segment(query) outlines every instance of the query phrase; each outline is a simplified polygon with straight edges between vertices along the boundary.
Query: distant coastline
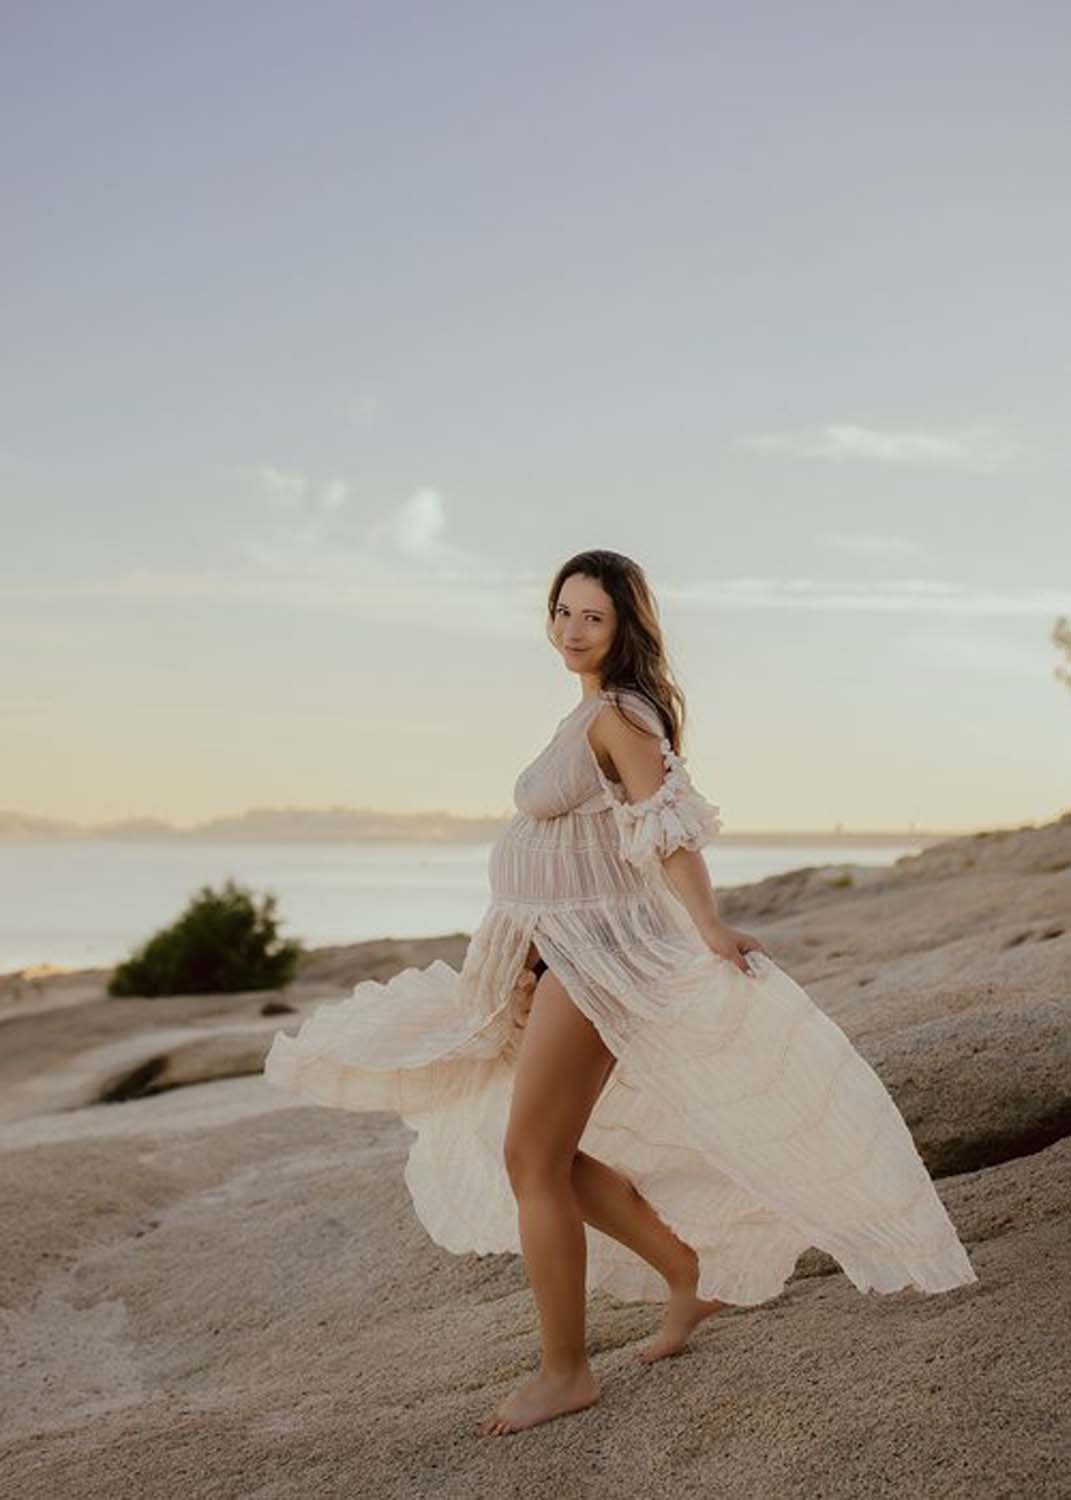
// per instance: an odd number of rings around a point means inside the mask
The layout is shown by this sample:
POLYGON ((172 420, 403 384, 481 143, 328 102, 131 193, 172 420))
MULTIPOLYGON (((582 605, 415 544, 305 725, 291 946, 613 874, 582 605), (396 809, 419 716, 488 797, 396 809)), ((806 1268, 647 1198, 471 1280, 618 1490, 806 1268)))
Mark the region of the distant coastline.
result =
MULTIPOLYGON (((0 845, 78 842, 162 842, 218 844, 322 843, 326 844, 409 843, 479 844, 492 841, 509 821, 510 813, 495 817, 462 817, 438 811, 412 814, 396 814, 366 809, 333 808, 326 810, 286 809, 253 809, 241 814, 212 819, 186 828, 155 818, 135 818, 91 825, 0 810, 0 845)), ((794 845, 886 846, 909 844, 920 848, 976 830, 887 829, 879 830, 846 829, 840 826, 802 831, 727 831, 718 836, 723 842, 755 846, 794 845)))

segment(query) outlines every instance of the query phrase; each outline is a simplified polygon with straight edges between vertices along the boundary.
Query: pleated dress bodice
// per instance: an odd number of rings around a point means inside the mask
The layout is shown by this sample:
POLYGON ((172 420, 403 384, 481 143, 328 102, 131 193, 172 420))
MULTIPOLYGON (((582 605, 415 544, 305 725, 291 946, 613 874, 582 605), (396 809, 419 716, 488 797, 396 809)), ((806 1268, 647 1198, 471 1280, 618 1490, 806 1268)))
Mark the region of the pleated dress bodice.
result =
POLYGON ((521 906, 564 906, 634 895, 648 889, 651 871, 641 870, 622 857, 619 829, 614 814, 614 788, 619 787, 599 767, 587 730, 605 701, 602 693, 586 698, 561 721, 552 739, 519 774, 512 789, 516 811, 490 851, 488 871, 492 901, 521 906))

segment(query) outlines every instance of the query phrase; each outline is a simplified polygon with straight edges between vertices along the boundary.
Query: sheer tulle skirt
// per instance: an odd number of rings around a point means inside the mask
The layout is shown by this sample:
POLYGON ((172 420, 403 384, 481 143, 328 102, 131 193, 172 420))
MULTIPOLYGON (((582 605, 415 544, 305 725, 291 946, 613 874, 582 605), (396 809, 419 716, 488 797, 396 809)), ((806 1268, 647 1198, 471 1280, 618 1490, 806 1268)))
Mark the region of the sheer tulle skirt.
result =
MULTIPOLYGON (((680 904, 651 886, 615 898, 553 906, 495 902, 472 937, 460 973, 438 959, 425 969, 407 968, 386 983, 363 981, 348 998, 321 1006, 292 1037, 278 1032, 264 1067, 268 1081, 326 1106, 398 1112, 415 1133, 404 1174, 416 1212, 434 1241, 454 1253, 520 1252, 515 1201, 504 1166, 503 1149, 523 1005, 518 982, 531 942, 618 1059, 581 1138, 580 1148, 621 1171, 700 1258, 699 1295, 752 1305, 780 1293, 800 1253, 812 1245, 830 1252, 859 1290, 940 1292, 977 1279, 899 1111, 879 1078, 842 1031, 776 963, 759 953, 752 978, 706 948, 680 904)), ((587 1283, 626 1300, 655 1301, 666 1296, 662 1278, 631 1252, 589 1226, 587 1283)))

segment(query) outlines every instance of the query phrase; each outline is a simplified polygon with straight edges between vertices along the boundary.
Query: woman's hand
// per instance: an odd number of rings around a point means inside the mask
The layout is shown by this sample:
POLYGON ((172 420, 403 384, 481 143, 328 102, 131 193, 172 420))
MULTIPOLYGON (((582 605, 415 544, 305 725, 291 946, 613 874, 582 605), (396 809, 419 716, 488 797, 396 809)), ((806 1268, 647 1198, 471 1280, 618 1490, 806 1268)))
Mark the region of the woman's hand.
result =
POLYGON ((766 950, 760 940, 751 935, 722 923, 702 931, 701 935, 711 951, 731 962, 749 977, 757 977, 747 963, 745 955, 753 950, 766 954, 766 950))
POLYGON ((532 1006, 537 977, 531 968, 526 967, 521 970, 514 988, 514 1025, 519 1029, 523 1028, 527 1021, 532 1006))

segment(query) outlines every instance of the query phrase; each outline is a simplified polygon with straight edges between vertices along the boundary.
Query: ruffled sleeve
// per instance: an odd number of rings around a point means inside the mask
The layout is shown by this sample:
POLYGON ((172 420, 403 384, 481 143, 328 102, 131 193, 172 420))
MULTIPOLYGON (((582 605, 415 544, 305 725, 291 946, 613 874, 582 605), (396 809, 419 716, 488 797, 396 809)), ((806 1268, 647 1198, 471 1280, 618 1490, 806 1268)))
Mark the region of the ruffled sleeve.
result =
MULTIPOLYGON (((686 766, 686 758, 675 753, 668 738, 662 735, 659 742, 665 773, 662 784, 651 796, 635 802, 628 801, 622 784, 610 782, 600 773, 617 826, 622 857, 637 866, 663 860, 680 847, 697 850, 710 842, 721 828, 720 809, 705 798, 694 785, 686 766)), ((652 728, 662 726, 645 703, 628 693, 628 702, 652 728)))
POLYGON ((618 829, 622 856, 636 866, 652 860, 663 860, 680 847, 697 850, 710 842, 721 828, 720 809, 709 801, 696 789, 685 766, 685 758, 674 753, 667 738, 662 738, 660 744, 666 775, 660 788, 649 797, 637 802, 614 799, 612 806, 618 829))

